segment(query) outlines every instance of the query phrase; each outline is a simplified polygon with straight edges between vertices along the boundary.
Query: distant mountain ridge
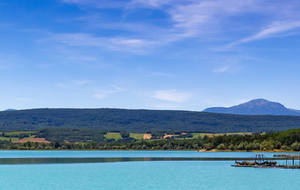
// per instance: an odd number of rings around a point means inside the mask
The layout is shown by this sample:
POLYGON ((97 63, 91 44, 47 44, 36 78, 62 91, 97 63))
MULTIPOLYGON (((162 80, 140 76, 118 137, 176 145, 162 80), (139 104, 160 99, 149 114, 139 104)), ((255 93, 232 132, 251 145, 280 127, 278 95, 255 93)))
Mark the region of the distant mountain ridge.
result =
POLYGON ((18 111, 15 109, 10 109, 12 108, 4 110, 5 111, 18 111))
POLYGON ((203 112, 220 113, 230 114, 249 115, 285 115, 300 116, 300 111, 287 108, 283 105, 277 102, 273 102, 263 99, 255 99, 248 102, 234 106, 226 108, 224 107, 213 107, 203 110, 203 112))
POLYGON ((186 111, 154 110, 139 110, 117 109, 99 108, 101 109, 38 109, 7 111, 0 111, 0 131, 23 130, 37 130, 47 128, 91 129, 98 129, 110 131, 116 131, 123 130, 132 133, 145 133, 151 131, 189 131, 221 133, 246 132, 254 132, 281 131, 291 129, 300 128, 300 116, 272 115, 246 115, 228 114, 186 111))

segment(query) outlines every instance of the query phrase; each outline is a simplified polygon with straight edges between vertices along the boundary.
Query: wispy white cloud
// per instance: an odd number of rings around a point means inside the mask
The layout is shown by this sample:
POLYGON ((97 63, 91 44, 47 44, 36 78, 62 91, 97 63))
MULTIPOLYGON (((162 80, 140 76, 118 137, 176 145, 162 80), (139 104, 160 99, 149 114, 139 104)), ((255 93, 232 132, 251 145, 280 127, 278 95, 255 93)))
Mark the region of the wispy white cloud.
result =
POLYGON ((202 1, 194 0, 183 3, 179 1, 166 10, 170 17, 173 23, 173 27, 177 32, 177 36, 179 39, 182 38, 210 36, 212 34, 218 33, 222 34, 226 28, 222 28, 224 22, 228 22, 229 19, 234 16, 239 16, 246 13, 258 11, 256 9, 258 1, 252 0, 243 1, 227 0, 213 0, 215 1, 206 0, 202 1))
POLYGON ((241 62, 243 62, 243 60, 246 60, 250 58, 235 56, 232 57, 226 57, 222 59, 226 59, 225 60, 221 62, 223 63, 218 63, 216 67, 213 69, 213 73, 217 73, 215 74, 222 73, 236 73, 242 70, 243 66, 242 68, 241 62))
MULTIPOLYGON (((158 25, 153 22, 147 24, 143 21, 124 20, 123 15, 119 15, 119 19, 109 22, 101 21, 100 16, 91 19, 89 12, 86 17, 79 18, 91 26, 121 31, 127 31, 126 34, 121 34, 111 37, 102 37, 79 33, 75 34, 63 34, 66 38, 60 42, 72 45, 85 45, 101 47, 116 51, 122 51, 136 53, 140 53, 144 50, 149 52, 149 47, 156 47, 161 46, 189 38, 197 38, 200 42, 209 39, 212 46, 208 49, 222 51, 233 50, 233 46, 255 40, 259 40, 271 37, 278 37, 278 34, 283 35, 292 30, 299 28, 300 10, 299 12, 300 3, 296 1, 286 2, 270 2, 266 0, 247 0, 243 1, 229 0, 191 0, 187 1, 173 0, 167 0, 163 1, 155 0, 104 1, 88 0, 64 0, 61 2, 82 5, 87 7, 100 9, 114 7, 123 10, 123 14, 134 16, 139 9, 151 9, 159 11, 165 15, 164 22, 158 25), (233 22, 234 18, 243 18, 246 14, 251 14, 260 16, 261 20, 254 25, 253 23, 245 23, 238 26, 233 22), (241 35, 235 37, 229 33, 231 28, 244 28, 244 37, 241 35), (220 44, 214 45, 213 41, 219 40, 224 41, 224 45, 220 49, 220 44), (259 32, 258 28, 263 28, 259 32), (257 32, 253 35, 256 30, 257 32)), ((92 15, 95 16, 94 10, 92 15)))
POLYGON ((152 72, 151 71, 150 76, 156 76, 169 77, 173 77, 173 75, 168 73, 154 72, 152 72))
POLYGON ((67 89, 77 89, 82 87, 92 82, 91 80, 72 80, 72 81, 60 83, 56 84, 57 87, 67 89))
POLYGON ((276 37, 276 36, 288 31, 291 31, 299 28, 300 26, 300 21, 298 20, 296 21, 288 21, 276 22, 267 27, 256 34, 252 36, 245 38, 239 41, 238 43, 243 43, 256 40, 268 38, 272 37, 276 37))
POLYGON ((95 8, 123 8, 127 3, 123 1, 119 1, 115 0, 114 1, 106 0, 100 0, 102 1, 96 0, 61 0, 61 2, 66 3, 73 4, 77 4, 86 6, 91 7, 91 6, 95 8))
POLYGON ((181 103, 185 102, 189 99, 191 98, 192 94, 188 92, 183 92, 176 90, 163 90, 159 91, 156 91, 154 95, 151 97, 161 100, 175 102, 181 103))
POLYGON ((113 86, 109 89, 100 89, 96 90, 97 92, 92 96, 97 99, 102 99, 108 97, 109 94, 119 93, 125 91, 126 91, 126 89, 115 86, 113 86))
POLYGON ((164 5, 171 5, 175 3, 176 2, 180 2, 177 0, 163 0, 165 1, 157 0, 146 0, 148 1, 140 0, 131 0, 129 4, 128 3, 127 8, 132 8, 130 9, 135 8, 144 7, 148 8, 150 7, 155 8, 159 8, 164 5))
POLYGON ((225 65, 227 66, 224 66, 214 69, 214 71, 212 72, 217 73, 223 73, 229 70, 230 68, 230 66, 229 65, 225 65))
POLYGON ((85 55, 87 56, 73 55, 69 57, 67 57, 71 60, 78 60, 88 62, 92 62, 97 61, 97 58, 96 57, 85 55))
POLYGON ((100 99, 107 98, 109 95, 126 91, 126 89, 124 88, 119 87, 115 85, 111 85, 107 87, 99 88, 95 82, 90 80, 72 80, 72 81, 60 83, 56 84, 56 88, 57 87, 67 90, 76 94, 79 95, 85 94, 86 95, 94 97, 92 98, 100 99))
MULTIPOLYGON (((238 10, 237 5, 241 6, 245 4, 233 2, 232 3, 221 1, 191 1, 185 2, 173 0, 161 1, 154 0, 146 1, 134 0, 128 2, 124 9, 126 10, 131 9, 148 8, 153 9, 157 9, 165 14, 169 15, 169 20, 168 25, 161 25, 159 30, 156 25, 147 25, 147 30, 152 32, 146 32, 147 36, 145 36, 145 31, 141 31, 144 39, 139 39, 139 44, 151 41, 152 44, 155 40, 156 45, 160 45, 183 39, 183 38, 196 36, 201 32, 206 33, 207 27, 203 27, 203 25, 207 24, 211 25, 212 21, 216 20, 215 15, 220 15, 223 13, 224 5, 230 4, 231 9, 227 8, 226 12, 235 12, 238 10), (159 35, 152 36, 155 31, 159 31, 159 35), (161 5, 162 6, 166 6, 166 8, 162 9, 161 5)), ((128 22, 125 24, 122 22, 111 22, 110 27, 114 26, 118 28, 118 30, 134 30, 140 28, 139 26, 141 25, 145 28, 144 22, 136 23, 135 24, 128 22)), ((69 0, 63 2, 71 3, 82 4, 88 5, 94 7, 95 1, 69 0)), ((101 7, 100 4, 106 4, 102 2, 97 2, 98 7, 101 7)), ((100 20, 99 27, 104 27, 106 24, 103 26, 100 20)), ((85 18, 80 18, 87 21, 90 17, 85 18)), ((96 19, 95 22, 89 24, 97 25, 96 19)), ((93 41, 97 44, 99 44, 98 40, 93 41)), ((120 36, 116 38, 119 40, 120 36)), ((136 32, 133 34, 138 35, 136 32)), ((134 11, 131 13, 134 14, 134 11)), ((114 39, 111 40, 114 42, 114 39)))
POLYGON ((108 40, 110 43, 110 48, 114 50, 127 52, 134 52, 138 53, 138 52, 142 53, 143 52, 143 48, 149 47, 153 45, 158 44, 158 42, 149 41, 147 40, 139 39, 131 38, 133 39, 123 38, 112 38, 108 40))
POLYGON ((39 41, 43 42, 41 41, 49 42, 49 41, 64 45, 78 47, 96 47, 113 50, 116 51, 125 52, 144 53, 143 48, 150 47, 158 42, 154 42, 136 38, 115 37, 111 38, 107 37, 98 37, 90 34, 84 33, 65 33, 63 34, 51 34, 46 38, 42 40, 39 41))
POLYGON ((289 20, 287 21, 276 21, 268 26, 265 27, 255 34, 245 38, 236 41, 217 48, 214 48, 211 50, 216 51, 229 51, 236 50, 235 46, 246 43, 270 38, 275 38, 288 36, 293 35, 299 35, 300 33, 300 21, 298 20, 289 20))

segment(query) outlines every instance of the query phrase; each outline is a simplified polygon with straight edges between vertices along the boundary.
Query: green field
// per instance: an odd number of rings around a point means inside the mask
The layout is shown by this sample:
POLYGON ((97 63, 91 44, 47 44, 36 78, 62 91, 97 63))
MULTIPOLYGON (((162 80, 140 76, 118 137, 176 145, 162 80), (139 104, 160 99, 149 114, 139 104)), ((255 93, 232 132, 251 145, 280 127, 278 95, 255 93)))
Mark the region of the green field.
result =
POLYGON ((25 139, 30 139, 35 138, 36 135, 29 135, 29 137, 22 138, 25 139))
POLYGON ((122 139, 121 135, 119 134, 121 133, 108 133, 103 136, 107 139, 116 139, 114 140, 122 139))
POLYGON ((249 132, 245 132, 247 133, 191 133, 193 136, 193 138, 198 138, 200 136, 202 139, 205 135, 209 137, 217 136, 221 136, 226 134, 227 135, 250 135, 253 133, 249 132))
POLYGON ((144 136, 144 134, 140 133, 130 133, 130 137, 135 139, 138 140, 142 140, 144 136))
MULTIPOLYGON (((14 136, 19 135, 23 133, 24 134, 33 134, 37 132, 35 131, 8 131, 4 133, 6 134, 4 135, 9 136, 14 136)), ((2 131, 1 134, 3 133, 2 131)))
POLYGON ((20 139, 16 138, 4 137, 0 137, 0 140, 3 141, 10 141, 11 140, 12 141, 16 141, 20 139))
POLYGON ((0 140, 5 141, 5 140, 8 141, 17 141, 19 140, 18 136, 21 134, 29 134, 29 137, 24 138, 27 139, 33 138, 37 135, 31 135, 36 133, 36 131, 4 131, 4 132, 0 132, 0 140), (1 136, 4 134, 2 133, 5 133, 5 136, 1 136))
POLYGON ((252 132, 246 132, 242 133, 221 133, 216 135, 226 135, 224 134, 229 135, 252 135, 252 132))

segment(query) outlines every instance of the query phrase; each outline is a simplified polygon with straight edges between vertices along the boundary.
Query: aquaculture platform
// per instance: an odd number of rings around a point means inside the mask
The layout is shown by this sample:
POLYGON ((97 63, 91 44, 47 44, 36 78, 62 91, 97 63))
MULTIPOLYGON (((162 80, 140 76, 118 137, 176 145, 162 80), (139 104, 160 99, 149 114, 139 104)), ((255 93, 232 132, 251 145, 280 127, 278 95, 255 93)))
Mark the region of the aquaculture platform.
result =
POLYGON ((275 155, 273 156, 281 159, 279 160, 286 160, 286 164, 285 165, 279 164, 278 165, 276 161, 265 161, 266 158, 265 158, 263 154, 257 154, 253 162, 247 161, 246 160, 241 162, 235 161, 236 165, 232 165, 230 166, 237 167, 243 167, 262 168, 273 168, 292 169, 300 169, 300 156, 298 155, 275 155), (292 161, 292 165, 288 165, 288 161, 292 161), (295 164, 298 159, 298 165, 295 164))
POLYGON ((276 165, 272 166, 262 165, 232 165, 230 166, 237 167, 245 167, 260 168, 275 168, 290 169, 300 169, 300 165, 276 165))

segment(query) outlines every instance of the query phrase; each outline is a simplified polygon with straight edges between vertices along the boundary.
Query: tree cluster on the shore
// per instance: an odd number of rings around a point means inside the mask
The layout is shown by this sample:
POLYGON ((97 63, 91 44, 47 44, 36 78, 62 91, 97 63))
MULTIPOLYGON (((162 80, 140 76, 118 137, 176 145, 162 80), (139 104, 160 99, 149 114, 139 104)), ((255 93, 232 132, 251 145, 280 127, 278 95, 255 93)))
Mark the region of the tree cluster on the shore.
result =
POLYGON ((85 149, 111 150, 115 149, 126 150, 195 150, 204 149, 209 150, 216 149, 220 150, 245 151, 270 151, 275 149, 300 151, 300 129, 293 129, 286 131, 273 133, 249 135, 227 135, 211 137, 205 136, 203 138, 191 139, 176 139, 146 140, 131 142, 118 141, 108 142, 80 142, 76 143, 58 142, 52 142, 48 144, 44 143, 31 142, 21 143, 14 143, 7 141, 0 141, 0 148, 3 149, 35 150, 46 150, 69 149, 74 149, 78 150, 85 149))

